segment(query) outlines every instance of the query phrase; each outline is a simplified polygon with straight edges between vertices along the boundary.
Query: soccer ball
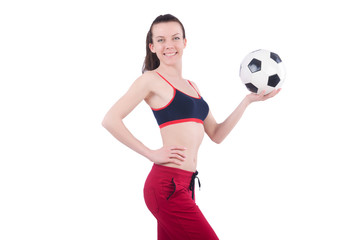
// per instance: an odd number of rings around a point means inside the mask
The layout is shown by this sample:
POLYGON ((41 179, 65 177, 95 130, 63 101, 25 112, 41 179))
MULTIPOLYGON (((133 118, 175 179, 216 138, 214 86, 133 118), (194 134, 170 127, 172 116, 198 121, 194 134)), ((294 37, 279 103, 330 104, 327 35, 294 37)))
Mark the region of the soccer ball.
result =
POLYGON ((284 81, 286 73, 284 65, 281 59, 277 54, 267 50, 261 49, 252 52, 247 55, 241 63, 240 68, 239 75, 242 81, 246 86, 249 91, 259 94, 265 89, 265 95, 276 89, 280 88, 284 81))

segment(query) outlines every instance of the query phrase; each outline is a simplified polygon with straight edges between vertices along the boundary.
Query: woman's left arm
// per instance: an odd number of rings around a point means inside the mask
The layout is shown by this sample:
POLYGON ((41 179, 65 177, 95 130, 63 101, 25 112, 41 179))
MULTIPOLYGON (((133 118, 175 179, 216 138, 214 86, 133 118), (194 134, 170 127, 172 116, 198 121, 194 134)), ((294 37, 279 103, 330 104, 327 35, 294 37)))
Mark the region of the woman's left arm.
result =
POLYGON ((222 142, 235 126, 241 118, 247 107, 253 102, 260 101, 264 101, 268 99, 273 97, 280 92, 281 88, 266 95, 265 96, 263 92, 259 94, 252 93, 246 96, 233 112, 225 120, 225 121, 219 124, 216 121, 210 111, 207 117, 204 122, 205 131, 212 141, 218 144, 222 142))

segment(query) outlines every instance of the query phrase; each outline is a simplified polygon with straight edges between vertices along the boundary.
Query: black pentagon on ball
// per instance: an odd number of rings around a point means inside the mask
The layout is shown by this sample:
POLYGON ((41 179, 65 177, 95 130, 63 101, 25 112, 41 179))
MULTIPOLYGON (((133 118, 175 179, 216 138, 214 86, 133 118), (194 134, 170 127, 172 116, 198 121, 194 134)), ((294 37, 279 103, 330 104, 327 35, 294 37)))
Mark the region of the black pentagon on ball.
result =
POLYGON ((253 58, 248 65, 249 70, 253 73, 257 72, 261 70, 261 64, 262 64, 260 60, 253 58))
POLYGON ((270 54, 270 58, 271 58, 277 63, 283 62, 282 61, 281 59, 278 55, 278 54, 271 52, 270 54))
POLYGON ((245 84, 248 90, 254 93, 257 93, 258 92, 258 88, 251 83, 247 83, 245 84))
POLYGON ((272 87, 276 87, 280 81, 280 79, 278 75, 276 73, 275 75, 269 76, 268 81, 268 86, 272 87))

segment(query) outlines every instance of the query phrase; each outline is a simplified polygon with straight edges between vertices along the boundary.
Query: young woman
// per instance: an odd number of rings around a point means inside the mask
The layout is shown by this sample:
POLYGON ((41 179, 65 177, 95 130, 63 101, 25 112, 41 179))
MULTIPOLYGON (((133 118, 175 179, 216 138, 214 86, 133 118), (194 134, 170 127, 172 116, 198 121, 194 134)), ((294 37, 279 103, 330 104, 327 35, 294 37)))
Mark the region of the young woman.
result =
POLYGON ((168 14, 157 17, 152 24, 147 35, 146 46, 146 56, 143 69, 143 75, 136 79, 129 89, 111 108, 105 116, 102 124, 116 139, 138 153, 142 155, 154 163, 144 186, 144 197, 147 206, 158 222, 158 240, 177 240, 196 239, 213 240, 218 238, 198 207, 195 202, 194 189, 196 174, 197 154, 205 132, 215 143, 221 143, 237 123, 250 103, 268 99, 276 95, 280 90, 275 91, 267 95, 261 94, 250 94, 245 97, 238 106, 224 122, 218 124, 215 120, 195 83, 183 78, 182 73, 182 61, 183 51, 187 44, 184 27, 180 21, 174 16, 168 14), (143 100, 150 106, 159 125, 164 146, 157 150, 150 149, 139 140, 134 137, 124 124, 122 120, 143 100))

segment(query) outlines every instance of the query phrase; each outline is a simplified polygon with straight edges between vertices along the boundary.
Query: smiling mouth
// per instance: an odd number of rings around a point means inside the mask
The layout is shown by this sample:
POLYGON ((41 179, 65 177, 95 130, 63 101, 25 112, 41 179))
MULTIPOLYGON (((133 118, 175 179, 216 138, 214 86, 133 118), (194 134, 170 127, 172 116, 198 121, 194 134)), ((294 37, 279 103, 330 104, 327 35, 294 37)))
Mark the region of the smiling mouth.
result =
POLYGON ((176 52, 172 53, 165 53, 162 55, 169 57, 174 56, 178 53, 176 52))

